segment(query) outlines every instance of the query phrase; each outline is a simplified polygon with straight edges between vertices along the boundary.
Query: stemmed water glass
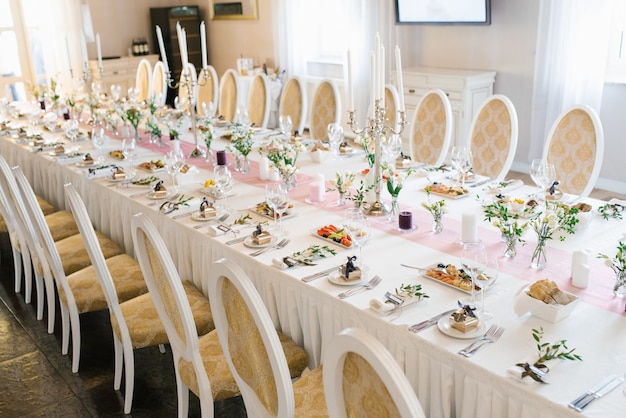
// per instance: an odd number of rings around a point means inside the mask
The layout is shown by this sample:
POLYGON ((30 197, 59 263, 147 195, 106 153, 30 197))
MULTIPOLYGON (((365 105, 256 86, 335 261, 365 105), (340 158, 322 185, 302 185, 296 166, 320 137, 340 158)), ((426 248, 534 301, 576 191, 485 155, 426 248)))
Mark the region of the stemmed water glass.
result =
POLYGON ((68 120, 64 123, 63 127, 65 134, 70 141, 74 142, 78 136, 79 132, 79 126, 77 121, 72 119, 69 120, 68 120))
POLYGON ((174 106, 176 110, 182 111, 186 108, 187 102, 187 98, 183 96, 176 96, 174 100, 174 106))
POLYGON ((330 146, 335 157, 337 157, 339 153, 339 147, 344 138, 344 134, 343 127, 338 123, 332 123, 327 126, 327 133, 330 146))
POLYGON ((128 161, 128 168, 127 170, 129 178, 134 177, 135 173, 133 165, 133 161, 136 155, 136 140, 132 137, 125 137, 122 142, 122 153, 126 161, 128 161))
POLYGON ((121 85, 113 84, 110 87, 111 94, 113 99, 115 102, 119 101, 121 93, 122 88, 121 85))
POLYGON ((384 154, 386 158, 385 158, 389 165, 393 165, 400 154, 402 150, 402 143, 400 135, 394 135, 389 136, 382 146, 384 154))
POLYGON ((173 186, 175 192, 179 192, 180 186, 178 176, 180 169, 185 165, 184 157, 182 152, 170 151, 165 155, 164 160, 167 173, 171 177, 173 186))
POLYGON ((476 303, 475 288, 475 284, 479 275, 483 274, 485 270, 487 262, 487 255, 485 247, 482 243, 466 243, 463 248, 460 261, 463 271, 469 275, 472 281, 471 292, 471 296, 469 302, 470 306, 474 307, 476 303))
POLYGON ((453 165, 457 170, 459 179, 457 180, 461 183, 461 187, 465 187, 465 181, 472 167, 472 155, 469 149, 463 146, 454 146, 451 153, 451 161, 453 165))
POLYGON ((290 115, 280 115, 279 120, 279 125, 281 134, 282 134, 287 142, 290 138, 293 127, 293 123, 291 118, 290 115))
POLYGON ((537 186, 536 198, 543 199, 545 196, 545 190, 556 180, 556 172, 553 164, 549 164, 546 160, 538 159, 534 159, 531 164, 530 173, 531 178, 537 186))
POLYGON ((481 291, 481 306, 479 316, 480 319, 486 321, 492 320, 495 316, 490 312, 485 309, 485 290, 489 288, 497 279, 499 274, 499 267, 498 258, 487 255, 485 261, 483 273, 479 274, 474 281, 473 285, 479 287, 481 291))
POLYGON ((363 274, 365 272, 366 268, 362 258, 362 245, 369 239, 370 233, 370 226, 367 218, 359 208, 352 208, 350 209, 346 209, 344 213, 344 227, 346 231, 350 236, 353 246, 358 247, 357 265, 361 268, 363 274))
POLYGON ((203 111, 204 117, 210 120, 214 118, 216 111, 215 103, 212 101, 207 102, 202 102, 201 105, 203 111))
POLYGON ((214 179, 218 188, 219 192, 223 199, 222 209, 224 212, 228 212, 227 199, 228 193, 232 187, 232 176, 228 166, 224 165, 218 165, 214 167, 214 179))
POLYGON ((96 163, 101 163, 105 160, 102 154, 102 149, 105 143, 106 137, 105 130, 104 126, 102 122, 98 122, 94 124, 92 131, 92 138, 93 146, 96 152, 96 163))
POLYGON ((281 184, 274 183, 266 185, 265 199, 268 205, 273 211, 276 228, 275 236, 280 237, 285 235, 282 225, 282 218, 289 205, 288 194, 288 190, 281 184))

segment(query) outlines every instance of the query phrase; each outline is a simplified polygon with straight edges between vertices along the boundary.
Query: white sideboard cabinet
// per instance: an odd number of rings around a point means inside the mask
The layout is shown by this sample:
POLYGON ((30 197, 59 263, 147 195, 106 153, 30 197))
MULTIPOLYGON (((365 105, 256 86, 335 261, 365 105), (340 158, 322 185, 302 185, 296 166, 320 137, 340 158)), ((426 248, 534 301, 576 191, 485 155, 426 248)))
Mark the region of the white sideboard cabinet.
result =
MULTIPOLYGON (((404 92, 407 122, 411 123, 415 109, 419 101, 428 90, 438 88, 445 92, 450 101, 453 117, 453 124, 452 145, 467 145, 469 138, 471 122, 479 106, 489 97, 493 94, 493 85, 495 80, 496 72, 491 71, 412 67, 403 69, 403 76, 404 92)), ((402 136, 407 142, 410 135, 411 126, 407 124, 402 136)))
POLYGON ((128 88, 135 86, 136 72, 139 62, 143 59, 147 59, 153 68, 159 58, 159 55, 154 55, 134 56, 130 56, 103 60, 103 71, 102 76, 99 71, 97 60, 89 60, 89 67, 93 81, 100 81, 102 86, 102 92, 110 95, 110 85, 115 84, 120 85, 122 89, 122 95, 125 96, 128 88))

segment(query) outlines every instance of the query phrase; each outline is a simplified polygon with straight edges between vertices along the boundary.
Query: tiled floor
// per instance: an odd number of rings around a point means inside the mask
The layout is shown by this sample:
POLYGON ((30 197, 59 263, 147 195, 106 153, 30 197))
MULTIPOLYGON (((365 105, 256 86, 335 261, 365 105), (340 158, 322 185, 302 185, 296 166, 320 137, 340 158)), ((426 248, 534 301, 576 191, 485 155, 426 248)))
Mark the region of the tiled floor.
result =
MULTIPOLYGON (((82 336, 80 370, 77 374, 72 374, 70 356, 61 355, 60 318, 57 322, 55 334, 47 334, 46 323, 36 320, 34 302, 31 306, 24 303, 23 294, 14 294, 12 260, 7 237, 3 235, 0 239, 1 254, 0 271, 0 417, 123 417, 123 392, 117 392, 113 390, 114 363, 111 330, 107 311, 81 315, 82 336)), ((175 417, 177 413, 176 385, 170 347, 163 355, 155 348, 135 350, 135 384, 132 417, 175 417)), ((216 403, 214 416, 233 418, 246 416, 243 400, 239 397, 216 403)), ((200 416, 199 400, 190 393, 189 417, 200 416)))

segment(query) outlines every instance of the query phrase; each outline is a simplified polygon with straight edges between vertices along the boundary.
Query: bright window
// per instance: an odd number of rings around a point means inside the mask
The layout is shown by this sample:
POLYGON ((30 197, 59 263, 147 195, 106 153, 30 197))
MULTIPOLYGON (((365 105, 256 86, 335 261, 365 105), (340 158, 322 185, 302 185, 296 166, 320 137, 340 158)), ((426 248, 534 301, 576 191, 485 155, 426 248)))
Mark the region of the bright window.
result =
POLYGON ((611 36, 607 63, 606 76, 606 82, 621 83, 626 84, 626 2, 622 1, 615 1, 614 4, 615 9, 613 13, 613 19, 611 23, 611 36))

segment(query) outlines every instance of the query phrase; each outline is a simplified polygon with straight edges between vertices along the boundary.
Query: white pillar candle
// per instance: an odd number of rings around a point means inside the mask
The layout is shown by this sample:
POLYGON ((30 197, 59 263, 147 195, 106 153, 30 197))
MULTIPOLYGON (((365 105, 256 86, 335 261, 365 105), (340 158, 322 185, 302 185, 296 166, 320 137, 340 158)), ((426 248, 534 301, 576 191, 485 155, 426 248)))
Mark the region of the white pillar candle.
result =
POLYGON ((267 180, 269 177, 269 173, 270 169, 269 164, 269 159, 266 157, 262 157, 259 161, 259 178, 262 180, 267 180))
POLYGON ((273 181, 277 181, 281 179, 278 170, 273 167, 271 167, 269 171, 269 180, 273 181))
POLYGON ((66 53, 67 53, 68 65, 69 70, 73 73, 71 57, 70 52, 69 43, 67 37, 65 37, 66 53))
POLYGON ((208 64, 207 59, 206 36, 206 32, 205 23, 203 20, 200 25, 201 44, 202 58, 202 69, 207 68, 208 64))
POLYGON ((310 192, 309 201, 313 203, 322 202, 324 199, 324 185, 318 181, 312 181, 310 184, 310 192))
POLYGON ((379 75, 380 79, 379 84, 379 91, 378 93, 381 100, 381 105, 384 109, 385 103, 385 92, 384 94, 385 88, 385 48, 381 44, 379 52, 380 53, 379 58, 379 67, 380 65, 379 75))
POLYGON ((579 288, 585 288, 588 286, 590 269, 588 264, 589 258, 589 252, 584 250, 577 250, 572 253, 571 279, 573 286, 579 288))
POLYGON ((349 48, 347 51, 347 75, 348 97, 348 106, 349 106, 348 110, 355 110, 354 105, 354 101, 353 84, 352 75, 351 52, 349 48))
POLYGON ((318 174, 313 175, 312 180, 315 181, 316 181, 323 185, 325 184, 325 179, 324 174, 320 173, 316 173, 318 174))
POLYGON ((98 59, 98 63, 99 69, 102 69, 103 67, 102 60, 102 56, 101 47, 100 36, 98 32, 96 35, 96 37, 97 55, 98 59))
POLYGON ((399 95, 399 110, 404 112, 405 108, 404 100, 403 79, 402 72, 401 55, 399 47, 396 45, 395 49, 395 53, 397 78, 397 87, 399 95))
POLYGON ((162 32, 161 28, 157 24, 156 29, 157 37, 160 51, 161 57, 165 70, 165 72, 169 72, 169 67, 167 59, 166 51, 165 50, 162 32))
POLYGON ((475 213, 470 212, 466 212, 462 214, 462 231, 461 238, 462 242, 467 243, 472 243, 478 241, 477 232, 477 219, 475 213))
POLYGON ((370 78, 371 76, 370 83, 370 109, 373 117, 374 106, 375 102, 376 84, 376 62, 375 53, 371 51, 370 60, 370 78))
POLYGON ((85 34, 81 32, 81 43, 80 41, 81 49, 81 55, 83 63, 84 68, 87 68, 88 64, 88 56, 87 51, 86 40, 84 35, 85 34))

